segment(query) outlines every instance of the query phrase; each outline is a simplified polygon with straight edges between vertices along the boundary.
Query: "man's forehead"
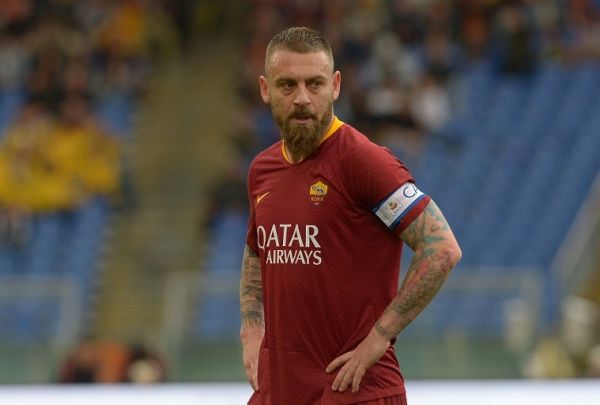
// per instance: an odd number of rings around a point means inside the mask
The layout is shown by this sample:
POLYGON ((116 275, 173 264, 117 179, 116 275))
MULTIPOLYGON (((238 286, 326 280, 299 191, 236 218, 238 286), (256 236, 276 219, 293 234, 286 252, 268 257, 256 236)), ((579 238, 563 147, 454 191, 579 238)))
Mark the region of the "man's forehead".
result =
POLYGON ((323 51, 319 51, 304 53, 300 53, 284 49, 277 50, 271 55, 268 74, 272 75, 309 73, 330 75, 333 71, 332 61, 327 53, 323 51))

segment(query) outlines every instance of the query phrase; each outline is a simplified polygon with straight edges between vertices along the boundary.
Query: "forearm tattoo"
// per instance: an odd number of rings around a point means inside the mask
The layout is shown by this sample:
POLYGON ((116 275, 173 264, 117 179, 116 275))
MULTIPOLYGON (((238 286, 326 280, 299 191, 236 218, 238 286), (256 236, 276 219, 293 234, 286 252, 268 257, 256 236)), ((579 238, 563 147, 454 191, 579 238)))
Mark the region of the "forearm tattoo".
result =
POLYGON ((245 247, 243 258, 242 272, 240 286, 240 300, 242 328, 259 326, 264 328, 264 316, 261 271, 260 260, 257 254, 252 251, 248 246, 245 247))
POLYGON ((425 308, 440 289, 457 260, 456 252, 448 248, 449 242, 456 243, 453 235, 446 221, 441 212, 434 202, 430 201, 423 213, 408 226, 402 233, 403 240, 413 249, 415 253, 399 292, 386 309, 381 317, 376 323, 375 328, 379 334, 390 339, 394 337, 416 318, 419 313, 425 308))

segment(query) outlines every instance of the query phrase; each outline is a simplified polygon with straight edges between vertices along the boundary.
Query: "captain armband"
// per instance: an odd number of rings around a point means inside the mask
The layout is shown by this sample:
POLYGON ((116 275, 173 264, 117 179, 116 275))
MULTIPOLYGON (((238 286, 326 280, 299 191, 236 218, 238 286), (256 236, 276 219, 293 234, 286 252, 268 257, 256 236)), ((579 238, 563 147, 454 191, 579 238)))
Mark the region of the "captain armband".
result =
POLYGON ((407 182, 400 187, 376 206, 373 211, 385 224, 388 228, 393 229, 410 213, 413 208, 427 196, 417 188, 413 183, 407 182))

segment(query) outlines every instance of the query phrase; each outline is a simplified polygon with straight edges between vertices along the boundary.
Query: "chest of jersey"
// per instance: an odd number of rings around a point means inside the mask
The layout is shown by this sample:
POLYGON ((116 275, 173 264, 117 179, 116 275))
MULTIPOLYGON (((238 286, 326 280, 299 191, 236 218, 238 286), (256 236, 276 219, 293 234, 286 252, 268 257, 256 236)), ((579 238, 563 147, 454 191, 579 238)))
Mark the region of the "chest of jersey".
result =
POLYGON ((304 164, 283 166, 277 170, 258 178, 254 194, 255 202, 256 238, 259 249, 266 255, 266 264, 298 264, 321 265, 323 260, 323 250, 334 232, 355 208, 345 192, 343 182, 334 165, 315 162, 304 162, 304 164))

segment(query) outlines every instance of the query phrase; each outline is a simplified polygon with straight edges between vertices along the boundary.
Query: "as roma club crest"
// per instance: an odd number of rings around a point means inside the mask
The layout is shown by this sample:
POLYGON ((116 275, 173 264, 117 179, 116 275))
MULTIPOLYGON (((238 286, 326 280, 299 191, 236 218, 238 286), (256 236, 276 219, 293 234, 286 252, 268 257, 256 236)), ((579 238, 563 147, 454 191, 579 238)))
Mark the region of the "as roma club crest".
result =
POLYGON ((318 205, 325 200, 324 199, 327 194, 328 190, 328 186, 321 181, 317 181, 317 182, 311 185, 309 191, 310 200, 316 205, 318 205))

